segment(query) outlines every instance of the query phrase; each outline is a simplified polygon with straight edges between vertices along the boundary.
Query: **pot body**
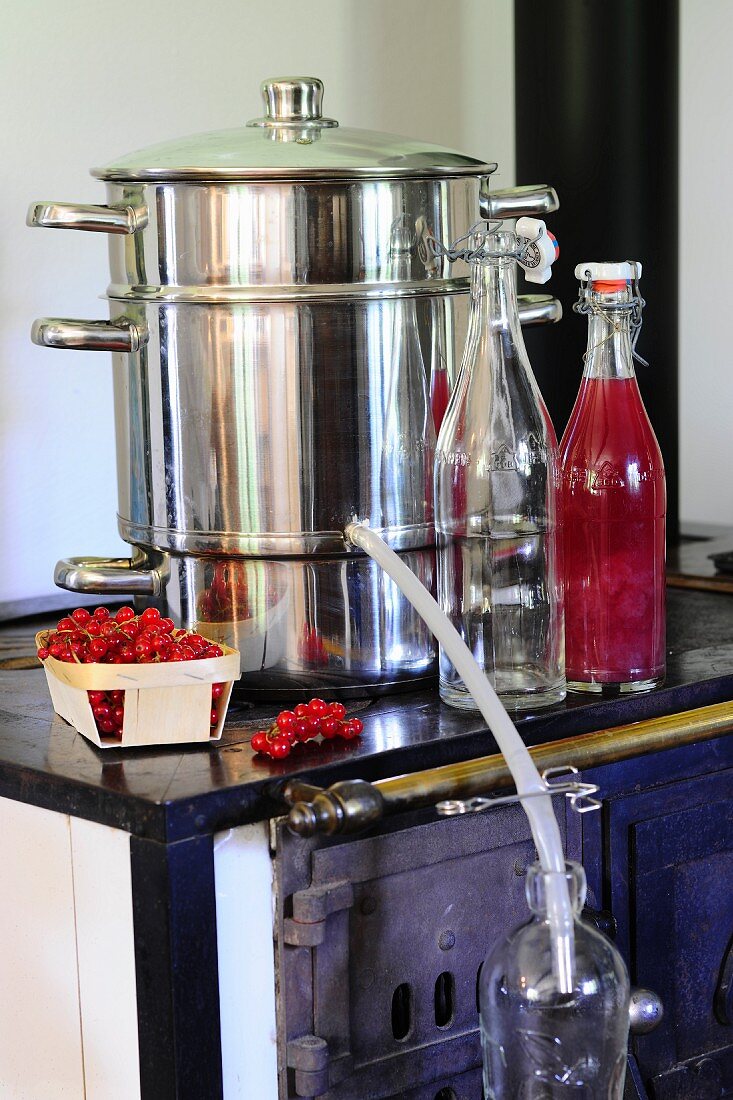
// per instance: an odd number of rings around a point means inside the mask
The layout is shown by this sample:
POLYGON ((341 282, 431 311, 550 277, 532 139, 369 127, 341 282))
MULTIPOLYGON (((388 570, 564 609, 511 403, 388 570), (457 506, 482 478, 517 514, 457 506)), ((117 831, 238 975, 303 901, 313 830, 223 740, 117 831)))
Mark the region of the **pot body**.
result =
POLYGON ((447 178, 212 182, 175 181, 107 183, 107 198, 111 209, 136 211, 135 232, 110 234, 111 297, 189 301, 288 299, 319 296, 401 293, 431 280, 434 292, 463 286, 468 266, 437 257, 427 241, 431 234, 446 245, 463 234, 480 218, 480 205, 489 188, 487 176, 466 175, 447 178), (395 227, 409 231, 412 246, 408 256, 395 259, 395 227))
POLYGON ((349 548, 342 531, 354 516, 368 521, 431 587, 434 567, 433 476, 434 440, 421 338, 429 345, 433 301, 394 297, 385 299, 246 302, 112 302, 112 318, 134 324, 146 337, 135 354, 113 354, 120 531, 124 539, 146 552, 173 618, 241 649, 244 690, 291 693, 316 679, 322 689, 393 686, 406 679, 434 675, 433 639, 409 604, 371 561, 349 548))
POLYGON ((109 205, 147 210, 147 226, 131 235, 110 237, 111 314, 142 333, 137 352, 113 355, 120 532, 155 563, 167 607, 177 620, 241 649, 243 691, 290 697, 295 691, 381 691, 435 675, 433 639, 409 604, 371 561, 347 547, 342 530, 356 516, 378 529, 430 588, 433 582, 434 547, 432 475, 434 438, 427 395, 432 326, 438 323, 451 361, 465 313, 464 281, 424 244, 425 230, 460 235, 476 216, 482 180, 478 178, 286 182, 108 184, 109 205), (395 250, 394 225, 408 229, 413 247, 395 250))
MULTIPOLYGON (((486 207, 487 173, 462 169, 456 174, 352 179, 132 179, 107 182, 107 206, 88 208, 36 203, 31 224, 98 230, 110 233, 110 322, 37 321, 33 339, 49 346, 102 348, 113 351, 120 532, 134 548, 131 560, 72 559, 57 566, 56 583, 78 591, 156 598, 182 625, 223 640, 242 651, 241 691, 257 696, 379 692, 435 676, 434 641, 408 602, 375 565, 343 540, 343 528, 354 518, 370 522, 430 589, 434 575, 433 474, 434 433, 427 396, 433 355, 453 374, 467 316, 467 265, 437 256, 431 238, 447 243, 465 235, 486 207)), ((540 189, 541 202, 556 202, 552 190, 540 189)))

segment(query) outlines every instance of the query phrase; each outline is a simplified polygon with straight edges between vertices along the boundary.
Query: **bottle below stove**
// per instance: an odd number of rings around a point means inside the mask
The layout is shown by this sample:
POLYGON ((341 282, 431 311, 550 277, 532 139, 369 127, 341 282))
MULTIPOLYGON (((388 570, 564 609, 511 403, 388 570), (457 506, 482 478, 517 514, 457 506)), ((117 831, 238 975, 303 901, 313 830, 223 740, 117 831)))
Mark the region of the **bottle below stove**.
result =
POLYGON ((589 314, 588 347, 580 390, 560 447, 561 477, 561 505, 565 535, 564 551, 566 676, 569 690, 610 694, 649 690, 661 682, 665 674, 665 532, 666 494, 663 458, 640 394, 633 364, 635 338, 640 327, 641 300, 637 281, 642 265, 627 263, 582 263, 575 270, 582 283, 577 311, 589 314))
POLYGON ((587 893, 584 869, 577 863, 566 863, 566 872, 543 872, 538 862, 528 868, 525 891, 533 919, 510 932, 492 948, 481 967, 479 981, 480 1019, 484 1067, 484 1096, 493 1100, 623 1100, 629 1021, 629 976, 617 947, 580 917, 587 893), (555 976, 549 908, 550 891, 562 877, 566 880, 573 912, 572 931, 572 990, 562 991, 555 976))

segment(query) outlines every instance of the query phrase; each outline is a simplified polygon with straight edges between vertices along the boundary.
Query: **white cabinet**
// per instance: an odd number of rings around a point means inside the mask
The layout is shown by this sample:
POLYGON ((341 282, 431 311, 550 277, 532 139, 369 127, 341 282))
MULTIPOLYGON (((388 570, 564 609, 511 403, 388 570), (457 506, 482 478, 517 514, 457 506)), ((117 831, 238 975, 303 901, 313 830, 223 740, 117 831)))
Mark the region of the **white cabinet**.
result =
POLYGON ((0 798, 0 1096, 5 1100, 140 1100, 129 844, 127 833, 15 801, 0 798))

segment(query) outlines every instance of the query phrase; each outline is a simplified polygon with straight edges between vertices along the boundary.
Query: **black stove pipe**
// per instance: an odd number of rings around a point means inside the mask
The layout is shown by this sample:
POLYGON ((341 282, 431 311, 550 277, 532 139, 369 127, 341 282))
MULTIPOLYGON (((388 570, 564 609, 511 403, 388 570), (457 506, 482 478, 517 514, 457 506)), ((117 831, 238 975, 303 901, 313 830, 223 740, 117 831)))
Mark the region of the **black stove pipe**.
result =
POLYGON ((579 290, 573 268, 580 261, 637 259, 643 261, 641 292, 647 303, 638 349, 651 367, 636 366, 640 388, 664 455, 668 493, 668 534, 672 543, 679 535, 678 468, 678 88, 679 22, 678 0, 515 0, 516 177, 519 182, 545 179, 557 189, 561 209, 547 219, 561 246, 549 288, 562 302, 565 314, 562 324, 525 333, 530 359, 559 435, 563 432, 579 386, 588 320, 571 312, 579 290))

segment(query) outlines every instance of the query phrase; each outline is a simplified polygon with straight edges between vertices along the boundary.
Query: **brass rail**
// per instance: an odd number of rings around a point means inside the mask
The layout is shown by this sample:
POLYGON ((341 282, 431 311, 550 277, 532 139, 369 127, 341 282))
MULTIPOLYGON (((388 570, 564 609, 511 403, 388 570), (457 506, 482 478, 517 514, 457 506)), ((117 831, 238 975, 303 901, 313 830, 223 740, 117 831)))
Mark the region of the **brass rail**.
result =
MULTIPOLYGON (((290 828, 301 835, 353 832, 372 824, 386 814, 431 805, 445 799, 461 799, 513 786, 512 778, 502 755, 496 754, 467 761, 368 783, 357 780, 338 783, 323 791, 295 780, 286 783, 281 795, 292 807, 288 821, 290 828)), ((733 731, 733 700, 714 705, 619 726, 536 746, 530 752, 539 770, 563 764, 571 764, 583 771, 597 766, 707 740, 733 731)))

